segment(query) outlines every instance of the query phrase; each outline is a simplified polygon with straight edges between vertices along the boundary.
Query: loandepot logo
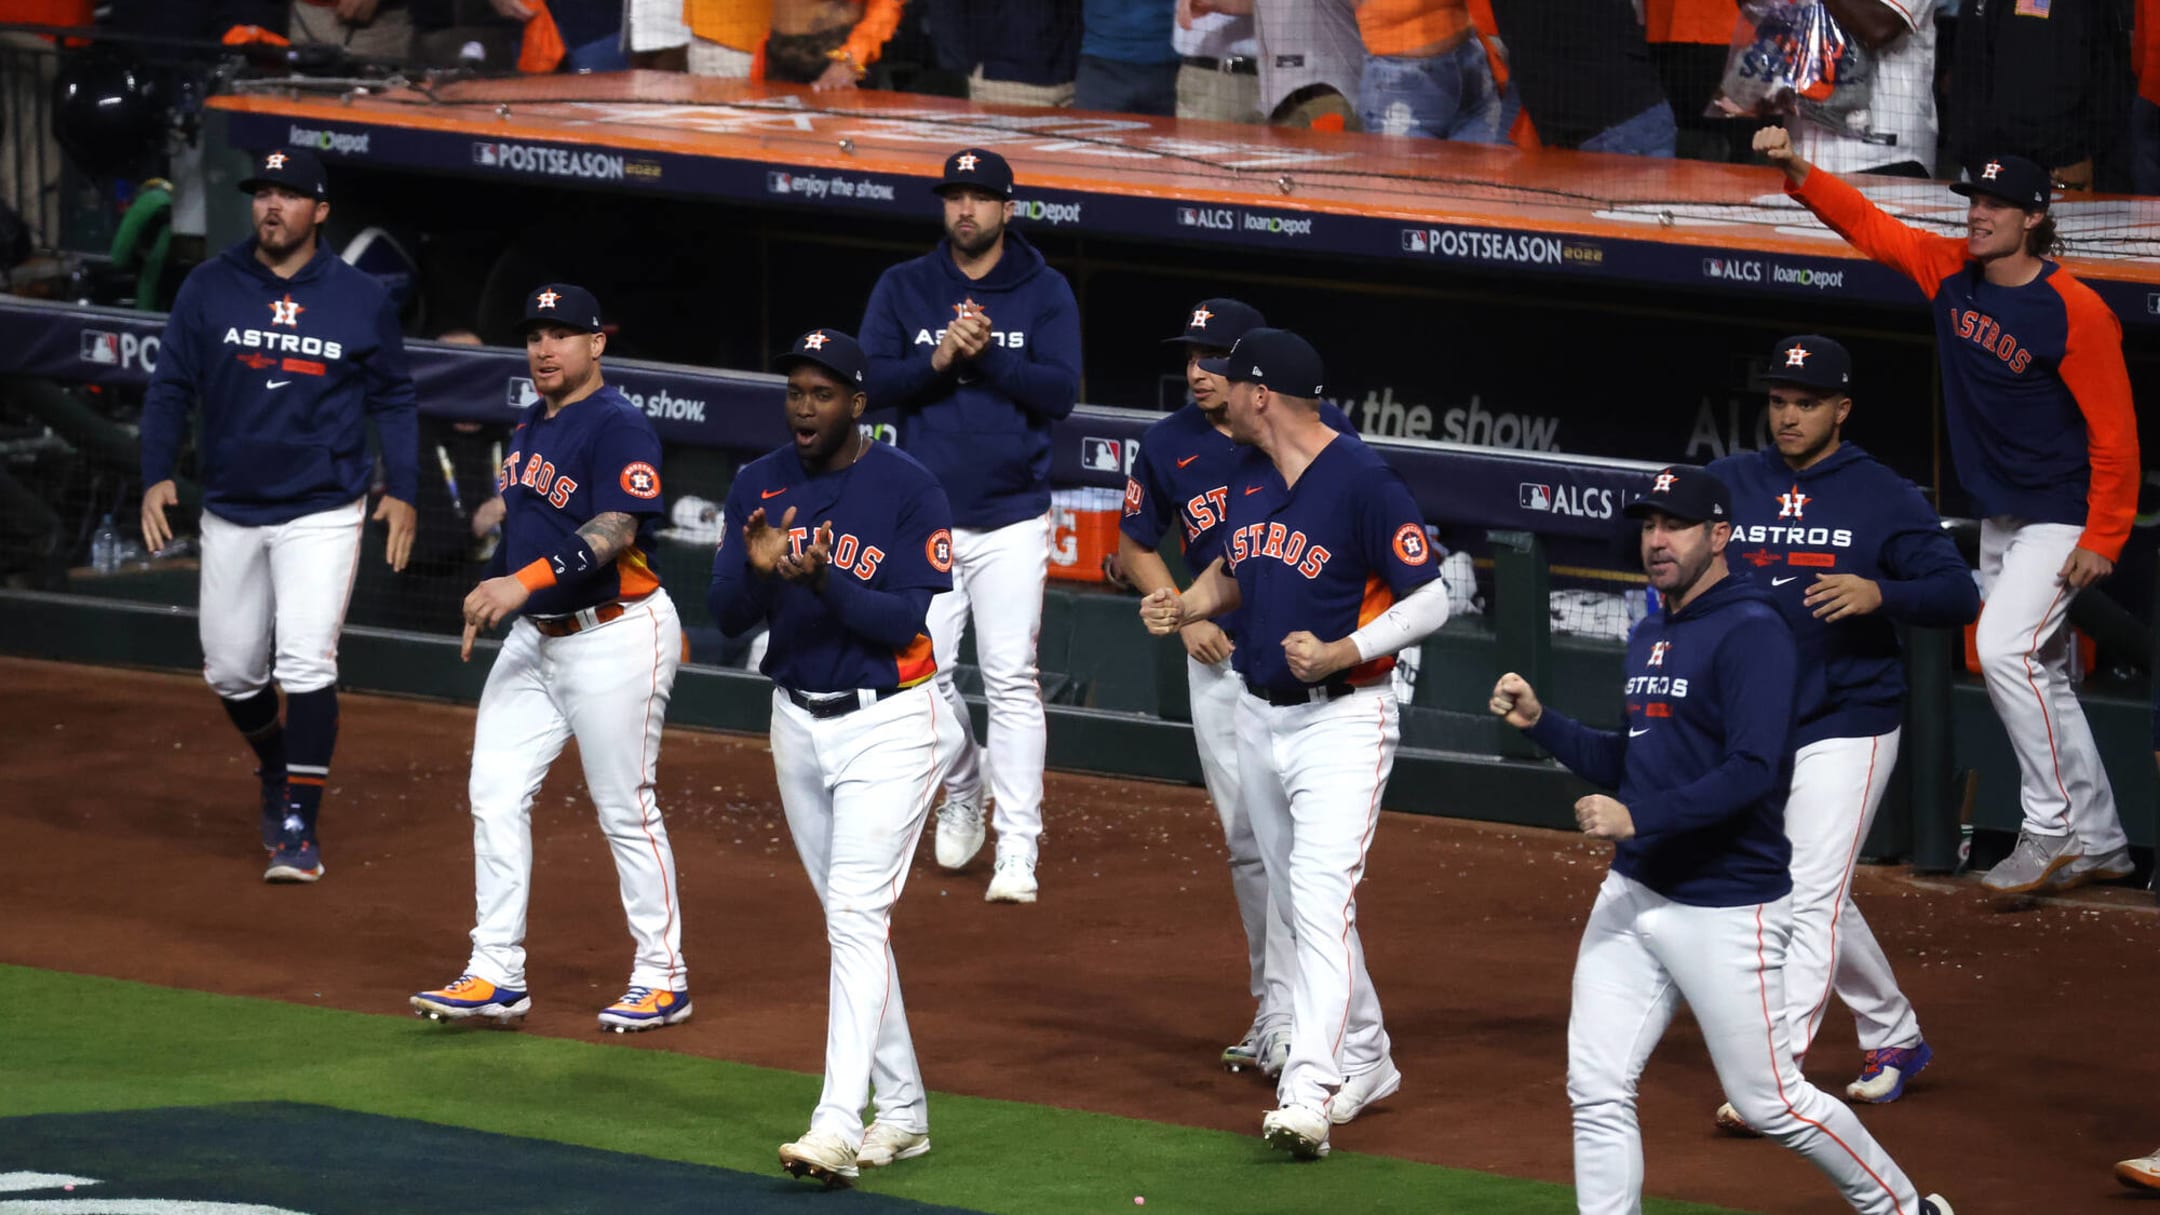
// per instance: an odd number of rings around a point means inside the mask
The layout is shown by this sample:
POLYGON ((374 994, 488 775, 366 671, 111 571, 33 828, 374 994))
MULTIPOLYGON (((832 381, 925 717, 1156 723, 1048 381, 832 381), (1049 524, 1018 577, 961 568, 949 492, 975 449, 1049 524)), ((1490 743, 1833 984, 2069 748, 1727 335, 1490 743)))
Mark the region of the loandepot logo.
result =
POLYGON ((290 127, 287 142, 292 146, 315 149, 343 156, 368 155, 371 135, 367 133, 348 133, 309 129, 295 125, 290 127))
POLYGON ((1016 218, 1057 226, 1065 224, 1077 224, 1081 221, 1082 203, 1055 203, 1038 200, 1016 200, 1014 204, 1014 214, 1016 218))
POLYGON ((1790 267, 1774 264, 1772 268, 1772 279, 1774 283, 1792 285, 1820 290, 1837 290, 1844 288, 1844 270, 1821 270, 1802 267, 1790 267))
POLYGON ((1311 236, 1314 222, 1309 218, 1291 217, 1245 212, 1243 216, 1243 230, 1250 232, 1257 232, 1293 238, 1311 236))
POLYGON ((478 166, 559 177, 619 181, 626 178, 625 156, 588 150, 493 142, 476 142, 473 146, 473 162, 478 166))

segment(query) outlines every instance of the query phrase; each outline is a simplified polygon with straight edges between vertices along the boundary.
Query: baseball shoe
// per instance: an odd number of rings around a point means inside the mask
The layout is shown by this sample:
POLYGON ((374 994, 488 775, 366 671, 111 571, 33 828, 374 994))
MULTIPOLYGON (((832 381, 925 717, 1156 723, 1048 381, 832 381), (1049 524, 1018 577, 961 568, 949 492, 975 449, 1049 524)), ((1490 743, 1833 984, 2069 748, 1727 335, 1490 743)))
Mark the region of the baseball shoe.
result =
POLYGON ((468 973, 461 975, 445 987, 421 992, 410 997, 409 1002, 417 1015, 436 1022, 452 1023, 478 1019, 489 1020, 505 1026, 522 1019, 530 1010, 531 1002, 527 991, 501 987, 468 973))
POLYGON ((1928 1066, 1932 1059, 1932 1049, 1923 1041, 1911 1048, 1888 1048, 1865 1051, 1861 1075, 1847 1086, 1846 1094, 1849 1099, 1866 1103, 1883 1104, 1894 1102, 1902 1096, 1908 1082, 1928 1066))
POLYGON ((2056 871, 2049 880, 2048 889, 2055 891, 2065 891, 2089 884, 2121 881, 2134 875, 2136 867, 2126 846, 2103 853, 2082 855, 2056 871))
POLYGON ((2069 836, 2041 836, 2021 827, 2017 841, 2010 854, 1984 875, 1981 883, 1993 893, 2012 895, 2032 893, 2047 885, 2055 872, 2079 860, 2081 855, 2074 839, 2069 836))
POLYGON ((829 1189, 851 1187, 859 1175, 857 1152, 837 1133, 812 1129, 795 1142, 782 1145, 778 1151, 781 1167, 793 1177, 819 1180, 829 1189))
POLYGON ((928 1153, 932 1148, 927 1132, 910 1130, 880 1122, 874 1122, 866 1129, 861 1147, 857 1152, 856 1163, 861 1168, 879 1168, 888 1166, 899 1160, 911 1159, 928 1153))
POLYGON ((987 840, 980 792, 964 797, 957 797, 949 793, 937 811, 937 827, 935 835, 935 851, 937 863, 943 868, 950 870, 963 870, 978 854, 987 840))
POLYGON ((1945 1199, 1940 1194, 1931 1194, 1921 1199, 1921 1215, 1956 1215, 1945 1199))
POLYGON ((598 1014, 599 1030, 621 1033, 646 1031, 680 1023, 691 1016, 693 1009, 688 992, 633 985, 616 1001, 598 1014))
POLYGON ((1728 1102, 1720 1105, 1714 1115, 1714 1121, 1717 1129, 1728 1135, 1744 1138, 1762 1138, 1761 1133, 1756 1130, 1743 1119, 1732 1104, 1728 1102))
POLYGON ((2156 1148, 2154 1152, 2146 1156, 2121 1161, 2114 1165, 2114 1174, 2118 1181, 2130 1188, 2160 1190, 2160 1148, 2156 1148))
POLYGON ((1263 1032, 1258 1026, 1254 1024, 1238 1042, 1224 1048, 1220 1057, 1221 1064, 1232 1073, 1260 1066, 1263 1032))
MULTIPOLYGON (((289 787, 283 780, 273 782, 263 781, 260 788, 260 828, 262 845, 266 851, 275 852, 283 841, 284 821, 289 809, 289 787)), ((260 780, 261 774, 259 769, 256 774, 260 780)))
POLYGON ((307 836, 298 816, 289 814, 284 820, 278 845, 272 852, 263 880, 267 883, 314 883, 323 876, 325 869, 318 846, 307 836))
POLYGON ((1280 1077, 1287 1064, 1291 1046, 1291 1035, 1288 1025, 1280 1025, 1268 1031, 1263 1037, 1260 1055, 1260 1069, 1265 1077, 1272 1080, 1280 1077))
POLYGON ((1384 1057, 1377 1065, 1355 1076, 1347 1077, 1343 1085, 1327 1105, 1329 1120, 1336 1125, 1347 1124, 1376 1102, 1394 1094, 1400 1089, 1402 1076, 1390 1057, 1384 1057))
POLYGON ((1271 1146, 1289 1153, 1297 1159, 1309 1160, 1322 1158, 1329 1154, 1330 1122, 1328 1116, 1312 1106, 1292 1103, 1269 1112, 1263 1117, 1262 1136, 1271 1146))
POLYGON ((1035 857, 1019 851, 1005 852, 1001 849, 992 878, 985 895, 985 902, 1031 904, 1037 901, 1038 888, 1035 857))

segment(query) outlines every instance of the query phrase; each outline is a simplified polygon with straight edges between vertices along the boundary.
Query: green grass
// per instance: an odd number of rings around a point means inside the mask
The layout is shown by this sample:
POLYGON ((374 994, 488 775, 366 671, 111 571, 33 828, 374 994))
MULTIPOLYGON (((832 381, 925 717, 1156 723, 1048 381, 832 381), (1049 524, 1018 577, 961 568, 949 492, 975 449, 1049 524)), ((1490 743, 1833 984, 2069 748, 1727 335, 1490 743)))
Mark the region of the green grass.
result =
MULTIPOLYGON (((819 1077, 676 1054, 509 1033, 449 1031, 414 1019, 317 1009, 0 965, 0 1115, 74 1113, 257 1101, 294 1101, 764 1174, 775 1171, 774 1147, 798 1134, 819 1093, 819 1077)), ((1131 1209, 1136 1194, 1155 1212, 1383 1211, 1564 1215, 1575 1210, 1571 1189, 1348 1152, 1310 1166, 1288 1162, 1251 1137, 996 1100, 940 1095, 933 1102, 935 1152, 865 1180, 866 1190, 1006 1215, 1131 1209)), ((1652 1200, 1644 1208, 1653 1215, 1728 1215, 1717 1207, 1652 1200)))

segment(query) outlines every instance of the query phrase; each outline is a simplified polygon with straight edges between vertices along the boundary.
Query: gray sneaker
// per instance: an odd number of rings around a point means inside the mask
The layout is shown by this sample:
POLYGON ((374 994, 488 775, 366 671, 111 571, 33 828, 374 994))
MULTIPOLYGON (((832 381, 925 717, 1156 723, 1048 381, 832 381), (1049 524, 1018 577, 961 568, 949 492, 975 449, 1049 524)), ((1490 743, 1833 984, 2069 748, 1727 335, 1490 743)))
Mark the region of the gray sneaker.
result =
POLYGON ((2126 846, 2103 853, 2081 855, 2055 872, 2049 881, 2049 889, 2057 891, 2068 890, 2091 883, 2120 881, 2135 874, 2135 865, 2126 846))
POLYGON ((2055 873, 2081 859, 2076 842, 2071 836, 2042 836, 2023 828, 2011 853, 1983 876, 1982 884, 1993 892, 2003 894, 2024 894, 2036 891, 2047 885, 2055 873))

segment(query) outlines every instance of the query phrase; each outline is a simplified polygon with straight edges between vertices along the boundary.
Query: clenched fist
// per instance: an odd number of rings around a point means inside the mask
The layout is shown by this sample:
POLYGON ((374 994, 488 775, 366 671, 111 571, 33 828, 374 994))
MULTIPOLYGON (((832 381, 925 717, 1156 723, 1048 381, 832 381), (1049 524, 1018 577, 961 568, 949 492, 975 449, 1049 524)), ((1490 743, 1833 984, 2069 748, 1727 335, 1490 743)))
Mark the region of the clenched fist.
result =
POLYGON ((1608 795, 1594 794, 1579 799, 1574 808, 1578 824, 1584 834, 1594 838, 1615 841, 1625 840, 1634 836, 1635 830, 1628 807, 1608 795))
POLYGON ((1184 622, 1183 604, 1179 592, 1173 588, 1164 587, 1152 592, 1141 600, 1139 613, 1149 632, 1159 636, 1167 636, 1177 631, 1184 622))
POLYGON ((1753 148, 1783 170, 1795 185, 1802 184, 1812 166, 1797 154, 1788 131, 1781 126, 1767 126, 1755 131, 1752 142, 1753 148))
POLYGON ((1488 706, 1492 713, 1518 729, 1527 729, 1535 725, 1542 717, 1542 705, 1531 685, 1517 673, 1507 672, 1497 682, 1488 706))

